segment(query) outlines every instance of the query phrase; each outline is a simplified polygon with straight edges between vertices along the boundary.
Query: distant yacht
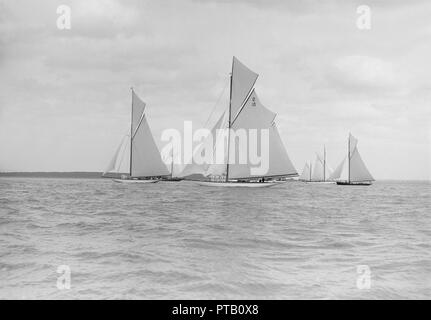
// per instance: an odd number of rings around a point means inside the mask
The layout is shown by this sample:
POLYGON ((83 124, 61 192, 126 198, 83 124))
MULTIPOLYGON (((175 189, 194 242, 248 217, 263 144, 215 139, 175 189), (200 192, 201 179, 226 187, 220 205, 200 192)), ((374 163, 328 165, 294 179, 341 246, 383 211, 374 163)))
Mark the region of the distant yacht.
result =
POLYGON ((132 87, 132 102, 131 123, 130 134, 124 137, 107 168, 103 174, 104 177, 110 177, 110 173, 115 172, 119 175, 124 156, 121 151, 125 152, 128 147, 124 147, 124 141, 128 139, 129 145, 129 174, 123 174, 120 179, 114 179, 115 182, 126 183, 154 183, 164 179, 168 179, 172 174, 162 160, 160 153, 158 149, 147 121, 145 111, 146 105, 136 94, 132 87))
POLYGON ((333 174, 334 180, 335 178, 338 185, 371 185, 374 179, 368 170, 359 153, 357 146, 358 141, 353 135, 349 134, 348 143, 348 149, 347 155, 336 169, 333 174))
POLYGON ((300 175, 298 180, 300 181, 307 182, 311 182, 312 176, 312 166, 310 161, 310 163, 306 162, 302 171, 301 175, 300 175))
POLYGON ((323 158, 316 152, 316 159, 313 167, 311 163, 306 163, 304 167, 301 175, 298 180, 305 182, 326 183, 336 183, 332 177, 333 171, 328 164, 326 158, 326 148, 324 145, 323 154, 323 158))
POLYGON ((200 165, 192 164, 187 166, 184 170, 184 175, 191 174, 201 174, 207 178, 207 181, 196 181, 199 185, 225 187, 268 187, 278 184, 273 180, 288 177, 294 177, 298 175, 289 158, 274 121, 277 115, 262 105, 258 97, 254 88, 258 75, 243 64, 235 57, 233 57, 232 67, 232 71, 230 75, 230 94, 229 107, 221 116, 214 127, 211 131, 216 140, 214 149, 221 148, 226 148, 223 142, 223 137, 216 137, 216 129, 245 129, 245 130, 256 129, 269 129, 269 168, 267 172, 264 176, 256 176, 251 173, 251 165, 248 161, 244 164, 229 163, 229 153, 235 154, 239 151, 232 148, 230 142, 230 130, 228 138, 227 155, 223 164, 216 164, 200 165))

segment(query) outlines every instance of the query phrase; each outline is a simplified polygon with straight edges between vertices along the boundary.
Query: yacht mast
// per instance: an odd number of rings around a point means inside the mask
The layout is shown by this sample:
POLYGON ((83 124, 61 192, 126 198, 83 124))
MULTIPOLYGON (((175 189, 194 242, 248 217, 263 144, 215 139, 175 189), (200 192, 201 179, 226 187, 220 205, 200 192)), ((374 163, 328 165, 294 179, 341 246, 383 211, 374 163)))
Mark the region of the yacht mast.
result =
POLYGON ((326 148, 324 144, 324 153, 323 168, 323 180, 325 183, 326 179, 325 175, 326 171, 325 173, 326 163, 326 148))
POLYGON ((230 92, 229 105, 229 109, 228 132, 228 144, 227 157, 226 176, 226 182, 228 182, 229 178, 229 166, 230 140, 231 119, 231 111, 232 93, 232 85, 233 67, 234 63, 232 60, 232 68, 230 76, 230 92))
POLYGON ((350 183, 350 135, 349 133, 348 144, 348 183, 350 183))
POLYGON ((309 174, 309 180, 311 183, 312 178, 311 180, 312 170, 312 163, 310 160, 310 162, 309 171, 310 169, 309 174))
POLYGON ((172 152, 171 167, 171 180, 173 177, 173 169, 174 161, 173 154, 173 150, 172 148, 172 152))
POLYGON ((133 145, 132 147, 133 133, 133 87, 131 87, 132 98, 131 109, 131 120, 130 137, 130 172, 130 177, 132 177, 132 153, 133 145))

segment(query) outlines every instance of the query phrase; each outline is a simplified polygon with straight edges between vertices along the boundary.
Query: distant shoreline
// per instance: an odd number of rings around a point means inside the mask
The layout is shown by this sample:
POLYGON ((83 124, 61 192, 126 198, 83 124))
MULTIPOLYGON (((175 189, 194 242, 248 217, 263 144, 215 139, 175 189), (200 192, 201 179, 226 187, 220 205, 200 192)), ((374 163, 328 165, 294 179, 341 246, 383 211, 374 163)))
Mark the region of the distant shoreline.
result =
MULTIPOLYGON (((61 178, 90 179, 117 178, 121 176, 121 174, 113 174, 112 176, 102 177, 103 172, 83 172, 77 171, 75 172, 0 172, 0 178, 5 177, 30 178, 61 178)), ((377 179, 378 180, 375 182, 382 181, 380 182, 387 181, 389 182, 394 181, 429 182, 431 180, 423 179, 425 180, 402 179, 377 179)), ((193 176, 190 176, 189 179, 200 179, 193 176)))
POLYGON ((79 178, 98 179, 102 178, 102 172, 0 172, 0 177, 12 177, 35 178, 79 178))

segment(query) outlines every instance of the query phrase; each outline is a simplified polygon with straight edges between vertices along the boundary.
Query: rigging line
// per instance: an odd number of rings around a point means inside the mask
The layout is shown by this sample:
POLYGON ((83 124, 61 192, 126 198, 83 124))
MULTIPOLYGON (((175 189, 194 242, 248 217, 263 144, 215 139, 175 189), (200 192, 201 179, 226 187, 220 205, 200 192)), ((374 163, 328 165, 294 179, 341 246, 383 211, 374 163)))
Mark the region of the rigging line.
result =
POLYGON ((220 102, 223 95, 226 90, 227 86, 228 86, 228 82, 225 82, 225 85, 218 98, 216 103, 214 105, 211 112, 208 117, 204 125, 204 128, 206 128, 216 108, 220 102))
POLYGON ((140 120, 134 132, 133 133, 132 139, 134 138, 137 133, 138 129, 139 129, 142 122, 145 117, 145 108, 141 115, 140 120))

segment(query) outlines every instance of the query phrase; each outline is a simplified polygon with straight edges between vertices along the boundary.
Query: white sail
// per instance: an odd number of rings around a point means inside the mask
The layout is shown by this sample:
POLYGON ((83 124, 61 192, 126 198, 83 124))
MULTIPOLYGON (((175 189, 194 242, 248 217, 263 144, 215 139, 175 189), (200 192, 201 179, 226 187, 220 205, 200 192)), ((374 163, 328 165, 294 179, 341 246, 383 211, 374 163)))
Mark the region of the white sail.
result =
POLYGON ((329 180, 333 181, 338 180, 339 180, 343 171, 343 168, 346 162, 346 158, 348 157, 345 157, 342 161, 336 168, 329 176, 329 180))
POLYGON ((346 156, 346 161, 344 161, 341 172, 341 174, 338 180, 341 181, 348 181, 349 179, 349 162, 347 157, 346 156))
POLYGON ((352 156, 357 147, 358 140, 351 134, 349 132, 349 151, 350 157, 352 156))
POLYGON ((248 95, 251 91, 258 77, 258 74, 249 69, 243 64, 235 57, 233 57, 232 72, 231 95, 231 121, 233 122, 248 95))
MULTIPOLYGON (((316 152, 316 157, 315 164, 313 170, 312 177, 312 181, 326 181, 330 180, 330 176, 332 175, 333 171, 331 167, 329 165, 327 160, 322 157, 317 153, 316 152)), ((326 152, 325 155, 326 157, 326 152)))
POLYGON ((269 130, 270 146, 269 170, 266 176, 297 176, 298 174, 289 157, 286 149, 282 141, 275 122, 274 121, 269 130))
MULTIPOLYGON (((188 159, 188 162, 192 162, 186 165, 178 176, 181 177, 185 177, 189 175, 196 174, 208 175, 210 174, 217 175, 221 175, 223 174, 222 170, 217 170, 213 168, 213 172, 209 172, 210 164, 197 164, 194 160, 197 154, 203 153, 206 145, 207 139, 212 139, 211 143, 214 147, 213 150, 213 154, 215 154, 217 147, 216 141, 218 141, 221 139, 217 139, 217 130, 223 129, 227 127, 228 119, 228 112, 224 112, 217 121, 211 130, 211 134, 207 137, 199 144, 194 148, 193 156, 192 159, 188 159)), ((223 165, 225 172, 226 168, 226 165, 223 165)), ((215 167, 212 164, 211 167, 215 167)))
MULTIPOLYGON (((328 181, 330 176, 333 174, 333 169, 329 165, 327 160, 325 160, 325 168, 324 177, 324 181, 328 181)), ((322 160, 321 160, 322 162, 324 161, 322 160)))
POLYGON ((357 149, 358 148, 356 148, 351 156, 350 165, 350 181, 355 182, 370 181, 374 181, 374 179, 368 170, 359 153, 357 149))
MULTIPOLYGON (((125 143, 127 137, 128 139, 129 135, 125 135, 122 139, 113 156, 110 162, 107 167, 103 173, 103 175, 114 172, 117 173, 121 172, 123 161, 125 156, 125 152, 127 147, 125 143)), ((124 173, 127 170, 123 170, 124 173)))
POLYGON ((209 176, 218 177, 225 176, 227 167, 226 166, 228 153, 227 150, 228 143, 227 142, 227 129, 229 118, 229 113, 225 112, 217 123, 217 127, 212 131, 213 143, 214 143, 213 154, 214 162, 216 163, 206 165, 204 175, 209 176), (223 159, 218 159, 216 155, 219 153, 223 155, 223 159))
POLYGON ((137 128, 138 128, 144 114, 146 105, 135 93, 132 88, 132 125, 131 132, 133 137, 136 133, 137 128))
POLYGON ((304 166, 304 167, 300 176, 299 175, 299 180, 304 181, 309 181, 311 176, 310 175, 310 166, 307 162, 304 166))
POLYGON ((316 155, 316 160, 315 160, 312 172, 312 176, 311 180, 314 181, 323 181, 323 163, 317 154, 316 155))
POLYGON ((161 154, 161 157, 164 163, 169 167, 169 171, 172 178, 177 177, 178 171, 179 173, 178 165, 179 164, 175 163, 180 156, 180 150, 178 154, 178 152, 173 140, 166 146, 170 149, 166 150, 165 148, 161 154))
POLYGON ((117 148, 115 152, 113 157, 107 167, 103 173, 104 176, 106 173, 114 171, 116 168, 117 161, 121 148, 123 144, 124 138, 123 138, 121 142, 117 148))
MULTIPOLYGON (((232 125, 232 130, 245 129, 250 140, 250 130, 257 130, 258 136, 261 129, 267 129, 269 134, 269 148, 268 171, 264 174, 253 174, 251 168, 256 166, 251 163, 250 159, 244 164, 239 164, 239 156, 240 148, 237 142, 235 144, 232 135, 231 140, 229 153, 232 164, 229 165, 229 178, 235 179, 240 178, 246 178, 264 176, 284 176, 298 175, 288 156, 285 148, 282 142, 274 121, 276 114, 271 111, 262 105, 254 89, 253 90, 240 113, 232 125)), ((258 140, 257 149, 257 154, 262 155, 261 144, 258 140)))
POLYGON ((134 177, 138 177, 159 176, 167 175, 171 174, 162 160, 158 149, 151 132, 149 125, 148 126, 145 115, 137 129, 132 141, 132 166, 131 175, 134 177))
MULTIPOLYGON (((271 128, 272 123, 276 115, 261 104, 254 90, 253 90, 239 115, 232 126, 233 132, 237 130, 245 130, 247 134, 247 146, 246 144, 247 152, 249 149, 250 129, 254 130, 258 130, 257 134, 260 135, 260 129, 267 129, 271 128)), ((230 158, 229 173, 229 178, 247 178, 252 176, 250 171, 251 165, 248 152, 247 159, 245 164, 239 164, 240 150, 240 141, 235 141, 235 137, 231 136, 231 140, 229 154, 230 158)), ((273 137, 269 136, 269 163, 271 160, 271 146, 273 137)), ((262 154, 261 145, 260 140, 257 144, 257 154, 262 154)))
POLYGON ((131 165, 130 171, 132 177, 139 177, 158 176, 169 175, 170 173, 163 161, 152 134, 145 115, 145 103, 141 101, 137 95, 132 91, 133 98, 132 103, 132 144, 131 142, 132 148, 131 152, 132 156, 130 163, 131 165))
POLYGON ((124 141, 124 146, 120 152, 119 157, 117 160, 116 169, 115 171, 118 173, 129 174, 130 172, 130 167, 129 169, 130 161, 130 149, 131 145, 130 140, 130 135, 129 133, 124 141))

